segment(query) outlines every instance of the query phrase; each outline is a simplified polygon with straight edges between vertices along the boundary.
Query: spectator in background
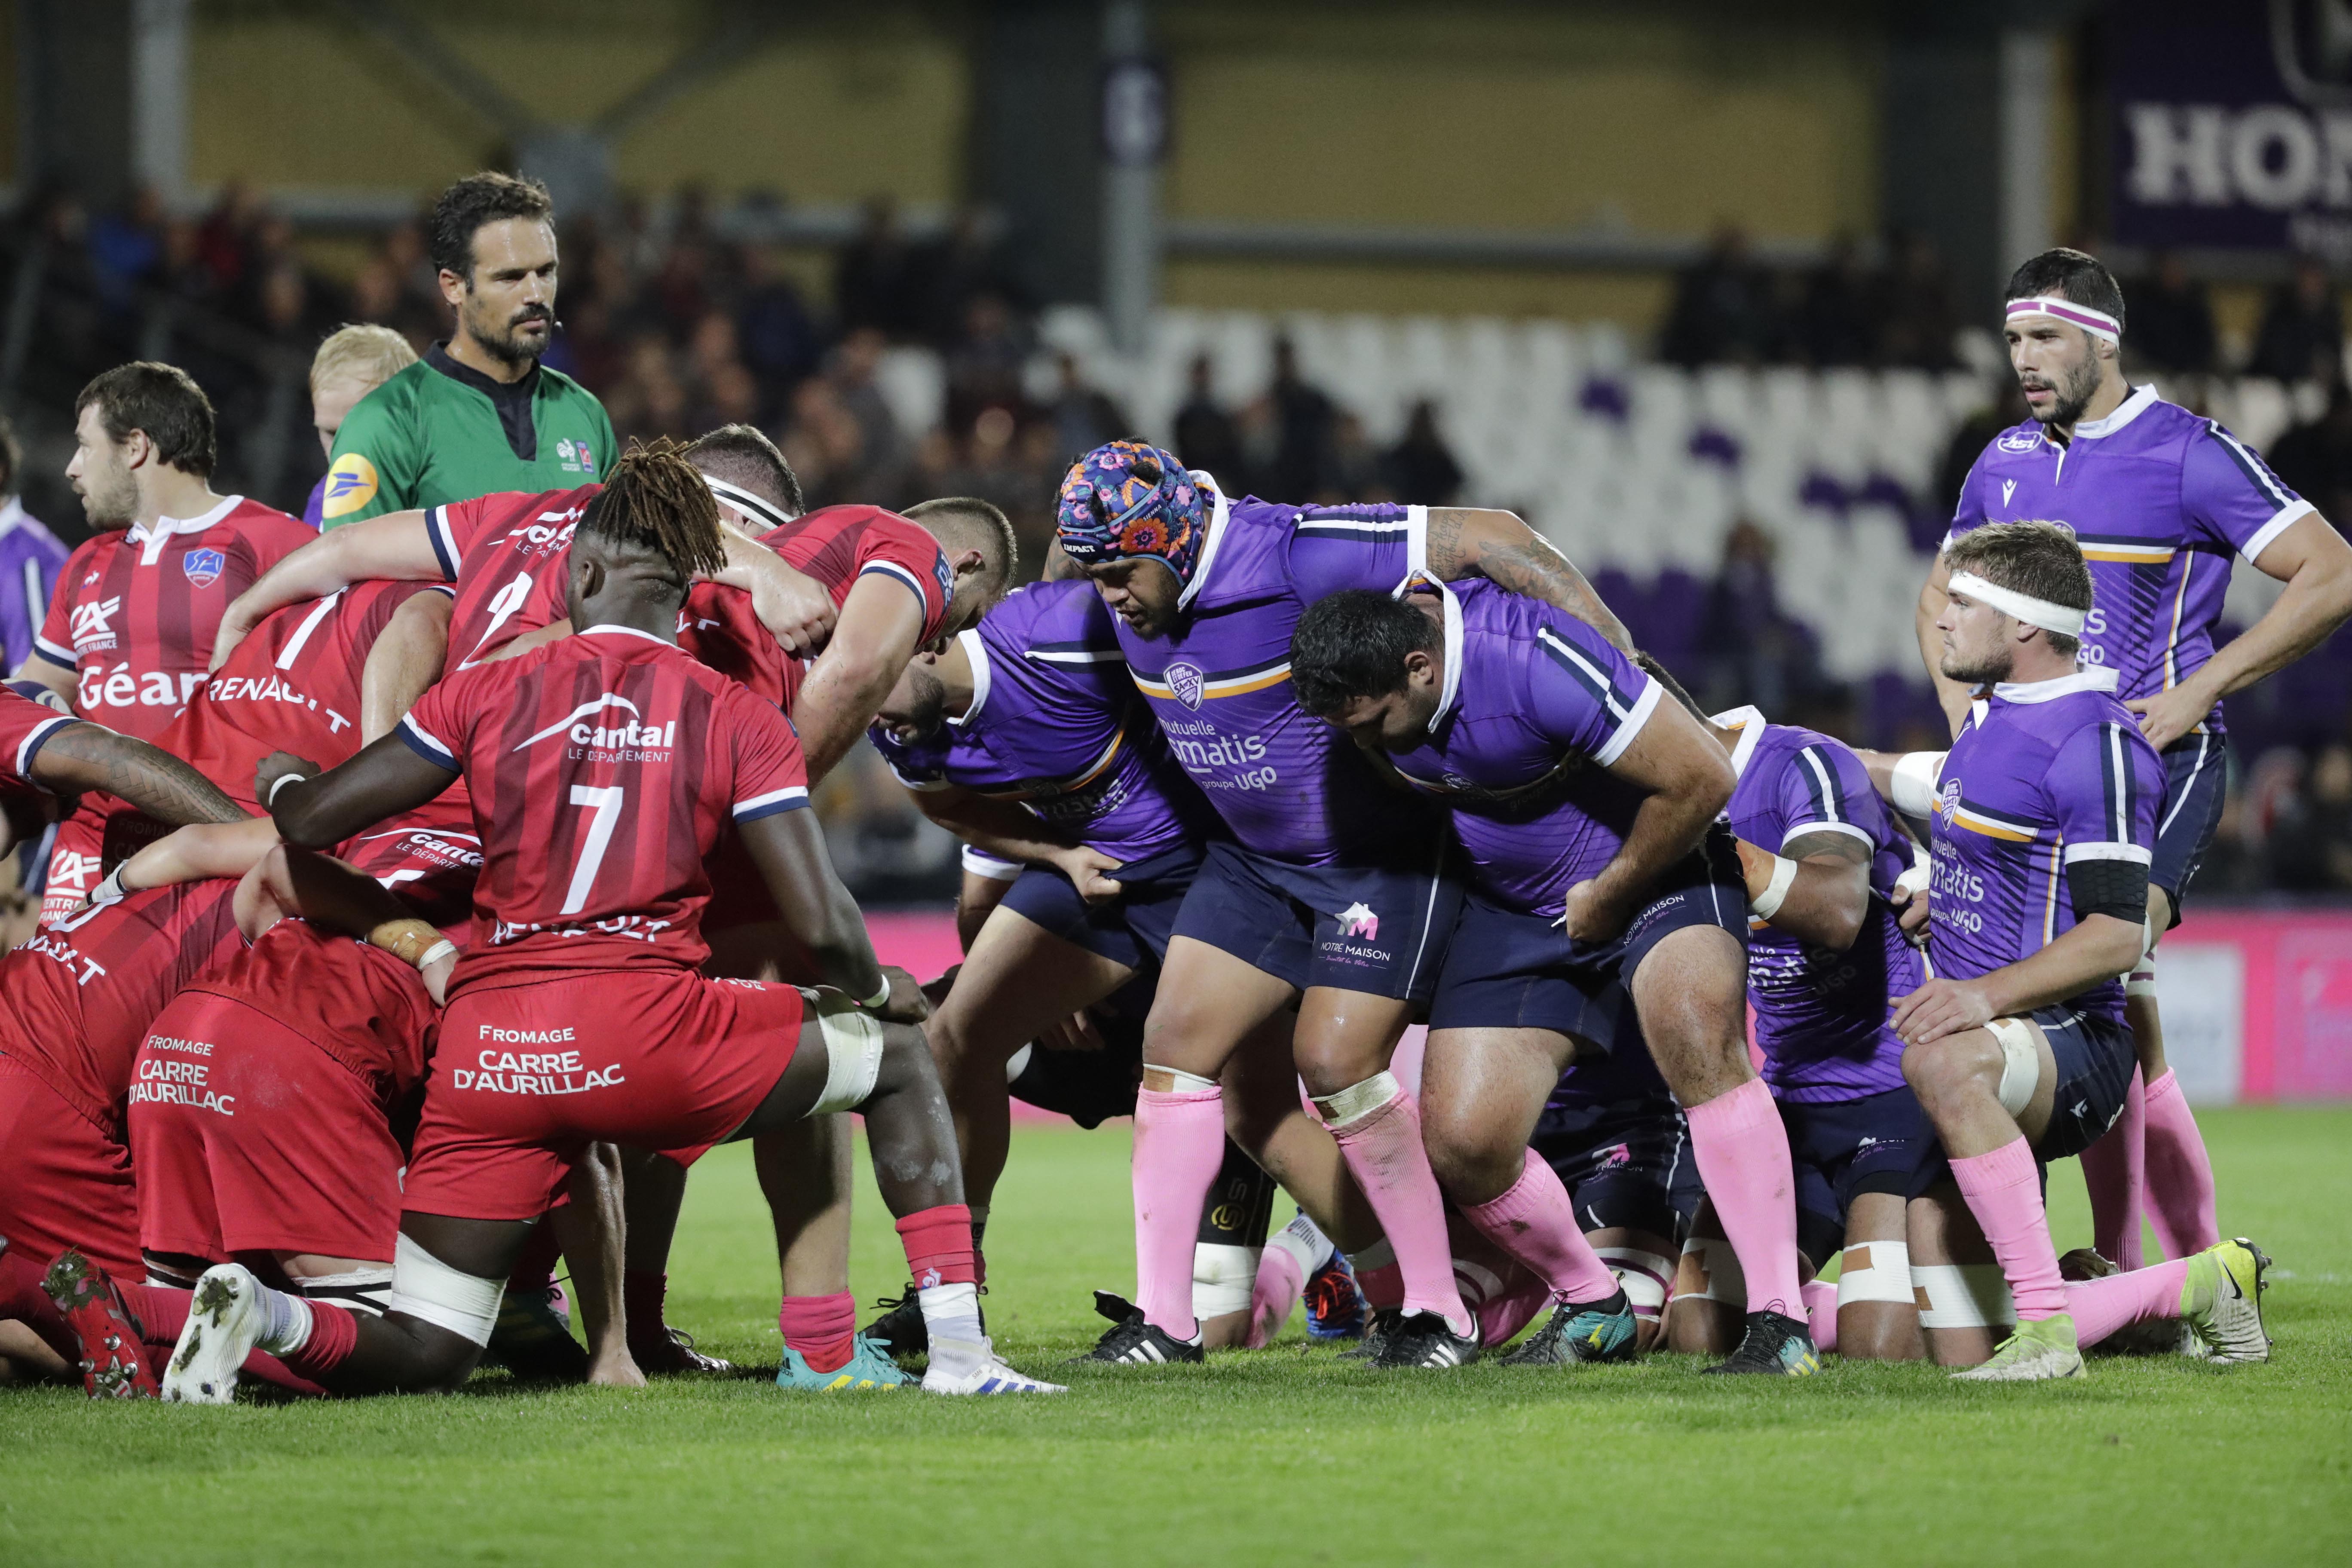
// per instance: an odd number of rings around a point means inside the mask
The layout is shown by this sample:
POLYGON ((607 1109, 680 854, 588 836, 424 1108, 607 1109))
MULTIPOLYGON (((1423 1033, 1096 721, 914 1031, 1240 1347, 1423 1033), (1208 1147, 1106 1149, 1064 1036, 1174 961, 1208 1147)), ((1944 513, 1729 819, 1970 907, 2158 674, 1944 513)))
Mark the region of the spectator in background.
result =
POLYGON ((1029 354, 1028 336, 1004 297, 991 291, 976 295, 968 303, 959 336, 946 355, 947 393, 946 417, 950 426, 965 427, 986 408, 996 407, 1017 411, 1024 407, 1023 374, 1029 354))
POLYGON ((835 278, 835 308, 838 324, 845 333, 869 328, 889 337, 909 336, 919 325, 920 313, 913 257, 900 229, 895 202, 887 196, 875 196, 866 203, 862 229, 838 258, 835 278))
POLYGON ((2282 811, 2269 837, 2274 884, 2285 890, 2310 892, 2342 892, 2352 889, 2352 747, 2338 742, 2322 748, 2313 759, 2303 793, 2282 811))
POLYGON ((69 552, 67 547, 24 509, 18 492, 24 454, 11 424, 0 418, 0 646, 5 646, 8 669, 17 668, 31 653, 35 633, 42 624, 58 575, 69 552))
POLYGON ((198 251, 215 288, 226 296, 236 297, 243 288, 263 209, 258 195, 243 178, 233 178, 225 184, 212 212, 205 218, 198 234, 198 251))
POLYGON ((2352 391, 2339 375, 2330 378, 2326 407, 2318 419, 2294 427, 2271 445, 2267 459, 2284 484, 2309 500, 2329 520, 2352 519, 2352 391))
MULTIPOLYGON (((1239 426, 1232 413, 1218 401, 1214 393, 1213 363, 1207 353, 1196 354, 1190 365, 1188 394, 1174 420, 1176 452, 1190 468, 1219 474, 1244 475, 1244 468, 1239 426)), ((1252 487, 1239 478, 1232 481, 1243 492, 1252 487)))
POLYGON ((971 305, 985 293, 1013 304, 1020 298, 979 209, 969 205, 957 209, 945 234, 939 240, 918 250, 912 258, 910 284, 916 314, 915 331, 934 345, 952 344, 965 330, 971 305))
POLYGON ((1720 226, 1701 261, 1678 278, 1674 300, 1661 341, 1660 356, 1669 363, 1687 367, 1724 362, 1759 363, 1772 353, 1779 332, 1774 318, 1772 280, 1750 259, 1746 236, 1735 226, 1720 226))
POLYGON ((102 300, 111 309, 127 310, 134 306, 137 290, 156 282, 162 271, 164 215, 161 197, 152 186, 142 184, 134 193, 130 206, 123 212, 109 215, 91 224, 88 242, 93 271, 102 300))
POLYGON ((2293 278, 2272 291, 2263 312, 2249 369, 2250 374, 2292 382, 2311 379, 2334 380, 2343 374, 2343 325, 2340 303, 2326 269, 2316 258, 2305 255, 2295 259, 2293 278))
POLYGON ((1841 232, 1832 240, 1824 262, 1807 275, 1802 285, 1789 357, 1819 367, 1860 365, 1868 362, 1879 333, 1873 319, 1874 282, 1853 236, 1841 232))
POLYGON ((1385 455, 1386 483, 1397 500, 1406 503, 1443 507, 1455 504, 1465 477, 1439 431, 1434 403, 1424 398, 1413 405, 1402 438, 1385 455))
POLYGON ((1939 371, 1950 368, 1956 363, 1953 346, 1958 323, 1952 309, 1950 286, 1939 255, 1927 237, 1915 232, 1898 231, 1890 242, 1891 262, 1879 282, 1878 296, 1870 313, 1877 327, 1877 359, 1884 365, 1939 371))
POLYGON ((1726 535, 1721 565, 1711 588, 1696 649, 1706 668, 1705 700, 1711 711, 1750 703, 1768 714, 1788 713, 1822 687, 1813 649, 1802 632, 1779 607, 1773 576, 1775 545, 1771 536, 1749 520, 1740 519, 1726 535))
POLYGON ((1937 519, 1946 524, 1955 512, 1966 480, 1976 460, 2000 433, 2032 417, 2016 375, 2004 372, 1996 378, 1993 402, 1965 419, 1952 437, 1938 468, 1935 500, 1937 519))
POLYGON ((1385 471, 1385 456, 1371 441, 1360 416, 1343 407, 1335 411, 1321 477, 1321 486, 1314 499, 1323 504, 1343 504, 1392 500, 1385 471))
MULTIPOLYGON (((323 340, 314 355, 309 377, 314 424, 323 456, 331 456, 335 437, 345 417, 362 397, 420 357, 405 338, 389 327, 372 323, 344 326, 323 340)), ((314 528, 321 525, 326 477, 322 474, 310 494, 301 517, 314 528)))
POLYGON ((1281 335, 1273 343, 1274 374, 1265 399, 1275 438, 1265 484, 1274 494, 1312 496, 1321 489, 1331 447, 1336 407, 1326 394, 1305 379, 1299 368, 1295 342, 1281 335))
POLYGON ((2134 284, 2129 293, 2129 331, 2126 352, 2134 359, 2158 370, 2186 374, 2210 374, 2216 370, 2217 338, 2207 285, 2190 278, 2179 254, 2168 251, 2158 254, 2153 275, 2134 284))
POLYGON ((736 318, 737 336, 744 363, 759 383, 762 423, 783 412, 793 387, 815 370, 822 358, 823 340, 801 294, 769 247, 747 245, 738 259, 743 289, 736 318))
MULTIPOLYGON (((1056 451, 1069 455, 1072 460, 1100 445, 1132 435, 1132 428, 1123 409, 1108 395, 1085 381, 1076 356, 1065 351, 1055 354, 1058 386, 1053 400, 1045 412, 1053 430, 1053 444, 1056 451)), ((940 494, 974 493, 948 488, 935 492, 940 494)), ((1011 515, 1013 509, 1000 500, 998 504, 1011 515)), ((1024 541, 1024 559, 1029 559, 1024 541)))

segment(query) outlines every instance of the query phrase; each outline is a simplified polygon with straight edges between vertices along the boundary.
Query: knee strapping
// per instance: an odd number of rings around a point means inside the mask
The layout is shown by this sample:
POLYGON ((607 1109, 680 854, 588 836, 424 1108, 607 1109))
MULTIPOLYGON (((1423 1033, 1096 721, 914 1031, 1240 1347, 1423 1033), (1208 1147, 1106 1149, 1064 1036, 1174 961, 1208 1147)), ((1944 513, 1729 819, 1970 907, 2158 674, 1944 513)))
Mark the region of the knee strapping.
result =
POLYGON ((434 1324, 483 1347, 488 1343, 502 1300, 506 1280, 483 1279, 449 1267, 404 1233, 397 1238, 392 1283, 386 1311, 402 1313, 434 1324))
POLYGON ((864 1103, 871 1096, 879 1073, 885 1044, 880 1022, 838 993, 820 994, 816 1006, 821 1033, 828 1057, 825 1087, 808 1114, 812 1116, 850 1110, 864 1103))
POLYGON ((1614 1271, 1637 1316, 1653 1321, 1659 1318, 1665 1304, 1675 1266, 1671 1259, 1639 1248, 1625 1247, 1596 1248, 1597 1255, 1614 1271))
POLYGON ((388 1267, 378 1267, 330 1275, 306 1277, 296 1281, 302 1295, 309 1300, 329 1301, 368 1315, 381 1317, 387 1311, 395 1271, 388 1267))
POLYGON ((1318 1098, 1313 1101, 1326 1127, 1335 1131, 1358 1121, 1402 1095, 1400 1082, 1391 1072, 1385 1070, 1327 1097, 1318 1098))
POLYGON ((1936 1330, 1997 1327, 2013 1324, 2017 1319, 2008 1283, 1998 1262, 1956 1265, 1913 1265, 1911 1274, 1923 1328, 1936 1330))
POLYGON ((1693 1235, 1685 1241, 1684 1255, 1687 1268, 1689 1259, 1696 1258, 1702 1282, 1699 1289, 1677 1293, 1729 1304, 1745 1312, 1747 1298, 1744 1272, 1735 1250, 1727 1239, 1693 1235))
POLYGON ((1201 1321, 1245 1310, 1250 1307, 1262 1248, 1217 1243, 1196 1243, 1193 1276, 1193 1314, 1201 1321))
POLYGON ((2002 1051, 2003 1064, 1998 1092, 1999 1102, 2012 1118, 2022 1113, 2031 1100, 2041 1072, 2032 1026, 2021 1018, 1998 1018, 1987 1026, 2002 1051))
POLYGON ((1844 1250, 1837 1287, 1838 1307, 1863 1302, 1881 1302, 1915 1306, 1916 1300, 1907 1244, 1900 1241, 1876 1240, 1853 1244, 1844 1250))

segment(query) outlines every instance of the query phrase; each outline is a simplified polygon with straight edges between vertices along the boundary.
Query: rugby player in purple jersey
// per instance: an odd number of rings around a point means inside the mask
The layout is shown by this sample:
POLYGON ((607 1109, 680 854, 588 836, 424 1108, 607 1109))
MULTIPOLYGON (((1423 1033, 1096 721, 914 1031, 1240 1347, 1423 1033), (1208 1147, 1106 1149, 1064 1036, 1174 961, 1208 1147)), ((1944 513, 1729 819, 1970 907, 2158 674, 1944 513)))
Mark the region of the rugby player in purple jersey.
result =
POLYGON ((1935 1127, 1958 1189, 2000 1263, 2013 1301, 2017 1329, 1983 1364, 1954 1375, 1981 1381, 2032 1381, 2080 1374, 2080 1344, 2146 1318, 2180 1317, 2224 1360, 2266 1359, 2259 1301, 2264 1258, 2241 1239, 2169 1263, 2071 1287, 2063 1280, 2043 1205, 2042 1164, 2089 1148, 2120 1115, 2136 1063, 2121 980, 2142 953, 2150 865, 2166 774, 2155 749, 2116 696, 2116 670, 2077 660, 2095 588, 2075 537, 2053 523, 1985 524, 1956 539, 1945 552, 1945 604, 1937 619, 1939 676, 1979 690, 1935 784, 1929 926, 1933 978, 1896 1002, 1890 1022, 1905 1042, 1904 1070, 1935 1127))
POLYGON ((1544 1279, 1557 1305, 1549 1321, 1508 1360, 1542 1366, 1631 1357, 1638 1328, 1630 1301, 1580 1234, 1559 1178, 1528 1145, 1549 1096, 1582 1040, 1607 1051, 1649 1051, 1686 1113, 1694 1157, 1746 1279, 1746 1334, 1718 1372, 1806 1376, 1819 1368, 1800 1290, 1790 1140, 1746 1052, 1744 1002, 1748 904, 1734 840, 1714 822, 1734 791, 1725 750, 1650 676, 1582 622, 1485 584, 1430 584, 1435 595, 1356 591, 1335 594, 1308 608, 1292 642, 1291 676, 1300 707, 1328 720, 1425 796, 1444 802, 1468 868, 1470 889, 1436 984, 1421 1098, 1430 1160, 1446 1194, 1489 1239, 1544 1279))
POLYGON ((1219 1162, 1224 1120, 1218 1078, 1244 1038, 1297 997, 1295 1063, 1396 1253, 1401 1313, 1374 1359, 1381 1365, 1455 1366, 1477 1354, 1476 1329, 1454 1283, 1441 1200, 1422 1146, 1418 1110, 1388 1069, 1396 1039, 1432 988, 1459 897, 1439 814, 1388 786, 1344 737, 1300 711, 1289 686, 1291 633, 1307 605, 1337 589, 1393 587, 1417 569, 1447 578, 1476 576, 1555 603, 1624 644, 1624 632, 1568 562, 1509 512, 1381 505, 1318 509, 1234 498, 1160 449, 1120 441, 1090 451, 1066 477, 1058 505, 1058 542, 1113 610, 1130 678, 1150 705, 1174 755, 1223 817, 1232 842, 1212 845, 1180 911, 1147 1033, 1134 1160, 1139 1304, 1096 1349, 1097 1360, 1134 1364, 1200 1359, 1191 1287, 1192 1229, 1219 1162))
MULTIPOLYGON (((2220 701, 2312 651, 2352 614, 2352 547, 2226 427, 2126 383, 2119 358, 2126 302, 2112 275, 2093 257, 2062 247, 2020 266, 2006 288, 2005 333, 2032 418, 1995 437, 1969 472, 1951 528, 1954 540, 1988 521, 2053 520, 2074 531, 2097 591, 2082 634, 2082 662, 2116 672, 2118 693, 2165 768, 2150 865, 2149 926, 2158 937, 2178 921, 2183 896, 2218 827, 2229 764, 2220 701), (2241 637, 2217 647, 2215 635, 2236 557, 2286 585, 2271 608, 2241 637)), ((2219 1241, 2211 1170, 2201 1138, 2164 1055, 2150 945, 2126 985, 2126 1004, 2145 1092, 2132 1086, 2116 1135, 2084 1155, 2101 1251, 2128 1268, 2138 1264, 2143 1153, 2150 1218, 2168 1256, 2182 1258, 2219 1241)), ((1919 643, 1956 733, 1968 711, 1969 689, 1941 675, 1938 632, 1950 567, 1938 562, 1919 598, 1919 643)))

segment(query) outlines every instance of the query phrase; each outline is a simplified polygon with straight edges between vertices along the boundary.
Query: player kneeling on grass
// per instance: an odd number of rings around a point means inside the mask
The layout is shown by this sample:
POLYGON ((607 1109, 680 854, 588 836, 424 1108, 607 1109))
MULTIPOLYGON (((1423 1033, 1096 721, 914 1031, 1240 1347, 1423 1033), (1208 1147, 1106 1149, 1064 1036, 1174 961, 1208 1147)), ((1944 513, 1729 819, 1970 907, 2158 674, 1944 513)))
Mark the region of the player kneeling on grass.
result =
POLYGON ((1472 885, 1433 994, 1421 1106, 1431 1163, 1445 1194, 1480 1231, 1545 1280, 1559 1305, 1548 1325, 1509 1359, 1522 1365, 1628 1358, 1634 1352, 1637 1319, 1617 1280, 1580 1233, 1559 1178, 1528 1145, 1548 1098, 1582 1038, 1610 1050, 1651 1050, 1687 1113, 1696 1154, 1748 1280, 1748 1334, 1738 1353, 1715 1370, 1802 1375, 1817 1369, 1799 1294, 1788 1141, 1744 1050, 1742 995, 1748 905, 1731 838, 1712 827, 1734 784, 1722 748, 1622 653, 1573 617, 1479 584, 1430 584, 1435 596, 1342 591, 1310 605, 1292 638, 1291 674, 1299 706, 1345 729, 1415 787, 1450 804, 1472 885))
POLYGON ((1943 674, 1979 691, 1935 786, 1929 951, 1936 977, 1897 1002, 1891 1021, 1906 1043, 1904 1069, 1940 1137, 1959 1190, 2000 1265, 2014 1301, 2018 1327, 1984 1364, 1955 1375, 1987 1382, 2078 1376, 2083 1329, 2112 1330, 2147 1316, 2179 1315, 2226 1360, 2265 1359, 2259 1300, 2263 1258, 2247 1243, 2227 1243, 2192 1258, 2072 1287, 2063 1282, 2043 1206, 2042 1163, 2084 1150, 2117 1119, 2137 1063, 2120 980, 2143 952, 2148 869, 2164 775, 2157 755, 2116 696, 2113 669, 2076 667, 2078 641, 2094 600, 2091 577, 2071 532, 2044 522, 1979 527, 1950 545, 1948 604, 1937 619, 1943 674))
POLYGON ((569 559, 572 637, 512 659, 457 673, 425 695, 395 731, 327 774, 271 780, 270 805, 289 845, 322 847, 435 797, 465 774, 483 848, 475 940, 457 966, 404 1196, 388 1313, 373 1319, 267 1289, 236 1264, 207 1270, 165 1380, 166 1397, 224 1403, 247 1350, 258 1345, 335 1393, 444 1388, 464 1378, 478 1357, 528 1232, 592 1141, 650 1147, 686 1165, 719 1142, 764 1135, 812 1115, 855 1109, 866 1115, 878 1184, 895 1215, 923 1301, 932 1355, 925 1387, 954 1394, 1049 1390, 999 1363, 978 1324, 971 1232, 949 1112, 917 1023, 928 1011, 910 977, 878 968, 856 909, 833 872, 810 814, 799 745, 782 713, 687 656, 672 641, 689 582, 721 561, 715 504, 695 471, 665 443, 628 453, 582 520, 569 559), (699 976, 705 858, 731 822, 797 937, 845 996, 699 976))

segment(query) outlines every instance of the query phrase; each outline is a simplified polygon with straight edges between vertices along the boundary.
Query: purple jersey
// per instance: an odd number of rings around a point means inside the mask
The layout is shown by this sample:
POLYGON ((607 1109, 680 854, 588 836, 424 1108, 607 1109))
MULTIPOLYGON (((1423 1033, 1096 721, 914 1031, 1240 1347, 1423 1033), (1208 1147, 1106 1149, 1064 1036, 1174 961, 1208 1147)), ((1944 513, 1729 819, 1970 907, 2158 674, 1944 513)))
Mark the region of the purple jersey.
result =
MULTIPOLYGON (((1950 532, 1955 536, 1984 522, 2032 520, 2058 522, 2074 531, 2094 578, 2095 598, 2082 640, 2084 663, 2116 669, 2121 699, 2137 700, 2178 685, 2210 659, 2235 554, 2252 562, 2288 526, 2315 509, 2280 481, 2254 452, 2218 423, 2158 398, 2153 386, 2141 386, 2105 420, 2078 424, 2064 447, 2051 439, 2039 421, 2028 421, 1999 436, 1979 457, 1964 485, 1950 532)), ((2203 728, 2221 730, 2218 704, 2203 728)))
POLYGON ((1406 782, 1452 806, 1454 832, 1471 861, 1473 885, 1491 900, 1519 912, 1557 918, 1569 888, 1597 874, 1616 854, 1644 795, 1602 771, 1630 746, 1660 701, 1662 688, 1593 629, 1564 612, 1475 580, 1444 589, 1444 686, 1426 743, 1389 759, 1406 782))
POLYGON ((914 743, 900 743, 877 724, 870 737, 904 784, 918 790, 950 785, 1014 802, 1104 854, 1129 864, 1204 839, 1215 827, 1215 814, 1170 756, 1165 741, 1130 685, 1110 614, 1089 583, 1066 580, 1015 590, 959 638, 971 663, 975 692, 967 712, 914 743))
POLYGON ((1762 1075, 1780 1099, 1803 1102, 1842 1101, 1904 1088, 1902 1042, 1888 1025, 1890 1003, 1916 990, 1926 977, 1918 953, 1904 938, 1889 900, 1895 880, 1913 863, 1907 840, 1893 824, 1858 757, 1842 742, 1801 728, 1767 723, 1756 709, 1745 707, 1715 716, 1712 722, 1738 732, 1731 760, 1738 780, 1726 814, 1738 837, 1778 854, 1797 839, 1818 834, 1845 835, 1871 847, 1870 901, 1856 942, 1843 952, 1815 946, 1763 921, 1750 920, 1748 991, 1756 1014, 1756 1039, 1766 1058, 1762 1075))
POLYGON ((0 506, 0 644, 5 644, 7 669, 14 671, 31 654, 58 575, 70 551, 42 524, 25 511, 19 500, 12 497, 0 506))
MULTIPOLYGON (((2149 863, 2165 779, 2164 766, 2116 697, 2116 671, 2095 668, 2042 682, 1998 685, 1990 699, 1977 703, 1944 763, 1934 806, 1931 957, 1937 975, 1965 981, 2027 958, 2077 924, 2063 868, 2080 860, 2100 858, 2149 863)), ((2124 1018, 2121 980, 2108 978, 2067 1001, 2069 1005, 2113 1023, 2124 1018)))
POLYGON ((1115 628, 1133 680, 1156 714, 1174 757, 1203 791, 1242 848, 1271 860, 1300 866, 1422 864, 1438 823, 1425 805, 1388 784, 1342 731, 1299 709, 1289 688, 1290 637, 1307 604, 1348 587, 1391 591, 1425 560, 1426 508, 1384 505, 1300 509, 1248 499, 1229 502, 1205 473, 1194 473, 1214 504, 1201 558, 1181 598, 1177 622, 1168 636, 1146 638, 1120 621, 1115 628))

